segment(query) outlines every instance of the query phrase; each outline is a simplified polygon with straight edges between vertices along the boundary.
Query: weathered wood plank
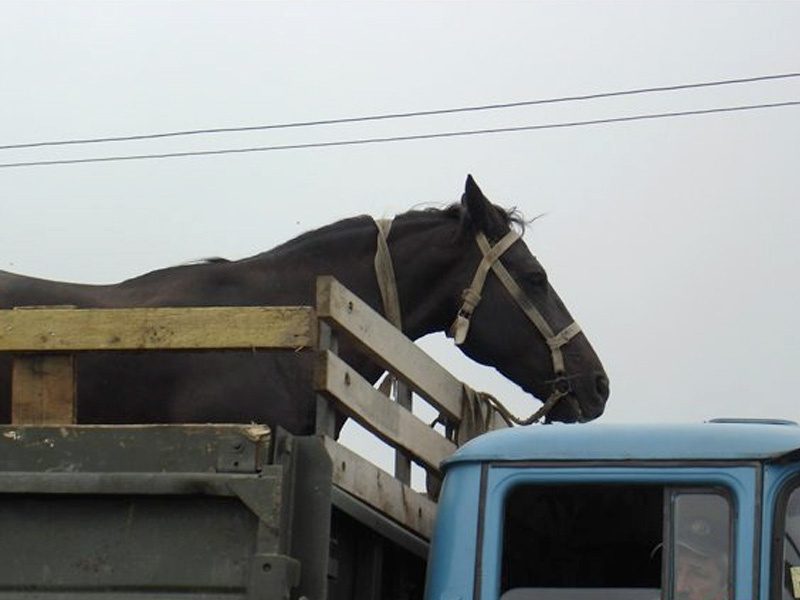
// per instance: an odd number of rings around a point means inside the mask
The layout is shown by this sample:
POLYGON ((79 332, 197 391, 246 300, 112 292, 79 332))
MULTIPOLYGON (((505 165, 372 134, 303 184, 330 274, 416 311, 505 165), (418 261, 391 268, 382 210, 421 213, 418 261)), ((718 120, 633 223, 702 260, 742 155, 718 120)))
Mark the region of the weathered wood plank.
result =
POLYGON ((402 379, 418 394, 446 415, 448 419, 458 422, 461 416, 462 383, 453 376, 369 306, 331 277, 320 277, 317 281, 317 315, 323 320, 333 324, 342 331, 376 362, 402 379))
POLYGON ((75 423, 75 380, 74 361, 72 355, 37 355, 14 357, 12 371, 12 424, 51 425, 66 425, 75 423))
POLYGON ((456 449, 455 445, 424 423, 411 413, 386 397, 338 357, 330 352, 321 352, 318 357, 315 373, 315 389, 331 398, 346 415, 354 419, 387 443, 419 461, 427 468, 438 472, 441 461, 451 455, 456 449))
POLYGON ((327 437, 322 437, 333 464, 333 480, 334 484, 428 540, 432 537, 436 508, 436 504, 428 498, 405 485, 357 454, 327 437))
POLYGON ((316 341, 316 321, 313 309, 308 307, 194 307, 190 308, 153 308, 0 310, 0 352, 31 352, 131 350, 158 349, 165 350, 244 349, 298 349, 315 347, 316 341))
MULTIPOLYGON (((406 454, 396 449, 395 454, 395 477, 407 485, 411 483, 411 460, 406 454)), ((411 388, 404 382, 398 380, 397 386, 395 402, 402 407, 410 412, 413 410, 413 401, 411 388)))

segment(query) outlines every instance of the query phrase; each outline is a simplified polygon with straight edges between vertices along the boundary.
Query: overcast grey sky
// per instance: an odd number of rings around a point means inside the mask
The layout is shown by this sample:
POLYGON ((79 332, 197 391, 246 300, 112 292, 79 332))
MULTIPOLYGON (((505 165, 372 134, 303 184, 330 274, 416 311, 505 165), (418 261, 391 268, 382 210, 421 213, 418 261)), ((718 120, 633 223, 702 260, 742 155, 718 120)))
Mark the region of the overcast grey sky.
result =
MULTIPOLYGON (((496 203, 519 207, 529 218, 544 213, 525 238, 599 353, 612 379, 612 393, 603 422, 696 421, 722 415, 798 418, 798 217, 800 106, 758 111, 402 143, 114 163, 0 169, 0 269, 62 280, 109 283, 160 267, 210 256, 237 258, 255 254, 309 229, 355 213, 386 217, 420 204, 457 201, 469 172, 496 203)), ((4 2, 0 6, 0 144, 290 122, 519 101, 800 71, 800 2, 76 2, 4 2)), ((68 148, 0 151, 0 162, 273 145, 536 124, 800 100, 800 78, 778 81, 391 122, 68 148)), ((475 387, 492 392, 523 414, 533 411, 531 399, 488 370, 477 370, 441 337, 421 342, 443 363, 475 387)))

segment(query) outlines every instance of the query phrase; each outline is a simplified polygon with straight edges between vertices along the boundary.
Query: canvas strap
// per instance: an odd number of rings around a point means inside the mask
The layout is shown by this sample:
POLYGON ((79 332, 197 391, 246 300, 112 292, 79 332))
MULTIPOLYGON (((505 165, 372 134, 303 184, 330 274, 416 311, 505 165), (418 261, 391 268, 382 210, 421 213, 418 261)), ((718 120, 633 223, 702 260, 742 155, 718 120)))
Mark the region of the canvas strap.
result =
POLYGON ((382 299, 385 317, 398 329, 402 329, 402 322, 399 298, 393 264, 388 245, 388 238, 392 223, 390 219, 375 220, 378 231, 376 252, 374 260, 375 271, 378 285, 382 299))
MULTIPOLYGON (((389 219, 376 219, 377 235, 376 253, 374 259, 374 267, 377 281, 381 296, 386 319, 402 332, 402 321, 398 290, 391 256, 388 245, 388 238, 393 221, 389 219)), ((395 377, 388 373, 378 388, 385 396, 392 396, 392 389, 398 383, 395 377)))

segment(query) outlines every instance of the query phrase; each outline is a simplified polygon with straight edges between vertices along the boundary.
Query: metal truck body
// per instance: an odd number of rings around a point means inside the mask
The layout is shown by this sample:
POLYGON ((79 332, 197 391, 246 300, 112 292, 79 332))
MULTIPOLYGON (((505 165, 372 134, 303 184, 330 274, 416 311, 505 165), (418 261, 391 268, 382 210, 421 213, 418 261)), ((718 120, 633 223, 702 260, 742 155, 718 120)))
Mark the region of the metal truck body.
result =
POLYGON ((427 543, 334 486, 331 461, 320 437, 296 437, 260 426, 220 425, 166 425, 162 426, 2 426, 0 434, 0 598, 20 600, 168 600, 346 599, 419 598, 422 592, 427 543))

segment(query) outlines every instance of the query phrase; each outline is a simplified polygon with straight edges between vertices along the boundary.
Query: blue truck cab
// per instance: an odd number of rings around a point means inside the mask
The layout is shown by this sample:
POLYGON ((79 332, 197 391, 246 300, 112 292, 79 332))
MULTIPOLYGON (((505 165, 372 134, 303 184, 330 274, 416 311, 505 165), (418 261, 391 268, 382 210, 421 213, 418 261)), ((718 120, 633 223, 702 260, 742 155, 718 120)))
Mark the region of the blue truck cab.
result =
POLYGON ((534 426, 491 432, 470 442, 448 459, 429 559, 425 598, 429 600, 790 600, 800 598, 800 429, 791 422, 729 419, 689 425, 624 425, 602 424, 534 426))

